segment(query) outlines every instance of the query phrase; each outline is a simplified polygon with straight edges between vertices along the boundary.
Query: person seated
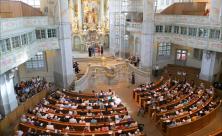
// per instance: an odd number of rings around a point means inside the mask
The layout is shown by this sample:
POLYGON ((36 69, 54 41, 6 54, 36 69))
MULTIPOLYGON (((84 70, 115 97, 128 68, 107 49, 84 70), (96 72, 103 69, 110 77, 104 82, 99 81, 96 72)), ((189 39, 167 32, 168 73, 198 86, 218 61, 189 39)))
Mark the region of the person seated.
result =
POLYGON ((22 123, 23 121, 23 123, 27 122, 27 120, 26 115, 22 115, 20 119, 22 123))
POLYGON ((16 136, 23 136, 24 132, 22 130, 18 130, 17 132, 16 130, 16 136))
POLYGON ((54 125, 53 125, 49 122, 47 126, 46 124, 46 129, 50 130, 54 130, 54 125))
POLYGON ((72 123, 77 123, 77 120, 73 117, 69 119, 69 122, 72 123))
POLYGON ((93 115, 90 110, 89 110, 86 115, 89 116, 93 116, 93 115))
POLYGON ((69 130, 69 126, 68 126, 64 129, 68 131, 69 130))
POLYGON ((79 123, 83 123, 81 124, 86 123, 84 119, 80 119, 79 122, 79 123))
POLYGON ((124 114, 123 120, 127 120, 132 118, 131 117, 128 113, 125 115, 124 114))
POLYGON ((144 107, 142 107, 144 106, 140 107, 139 112, 138 110, 137 116, 141 116, 140 115, 143 117, 144 117, 145 111, 144 107))
POLYGON ((91 121, 92 124, 96 124, 97 122, 97 121, 94 117, 91 121))

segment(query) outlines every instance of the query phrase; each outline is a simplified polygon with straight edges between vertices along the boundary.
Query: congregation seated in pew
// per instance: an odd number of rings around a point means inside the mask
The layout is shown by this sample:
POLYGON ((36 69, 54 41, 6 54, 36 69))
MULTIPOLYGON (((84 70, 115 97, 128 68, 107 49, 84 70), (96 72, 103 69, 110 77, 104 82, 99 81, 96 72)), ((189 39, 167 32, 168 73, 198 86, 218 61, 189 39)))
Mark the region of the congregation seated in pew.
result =
POLYGON ((140 104, 141 108, 145 107, 146 111, 153 120, 156 121, 156 124, 167 136, 169 128, 174 128, 188 124, 198 120, 210 114, 215 111, 219 107, 221 103, 220 99, 216 97, 215 93, 215 89, 211 86, 207 86, 203 83, 195 84, 193 79, 188 81, 187 79, 187 75, 185 72, 181 72, 181 79, 175 78, 169 74, 171 76, 165 76, 155 82, 152 82, 138 86, 137 88, 133 90, 133 96, 136 101, 140 104))
POLYGON ((41 91, 44 90, 54 91, 55 88, 53 84, 52 83, 48 83, 44 77, 42 79, 38 76, 36 77, 34 77, 30 80, 25 81, 21 81, 21 82, 16 84, 15 87, 15 91, 17 95, 18 104, 19 103, 24 102, 29 98, 41 91))
POLYGON ((111 88, 108 92, 100 91, 98 94, 95 90, 93 94, 86 94, 86 96, 83 94, 78 94, 70 92, 62 91, 63 92, 57 91, 55 92, 44 99, 37 105, 33 109, 29 109, 28 112, 21 117, 21 122, 19 126, 20 128, 17 132, 17 134, 27 134, 38 135, 43 133, 46 134, 69 135, 73 135, 81 133, 87 133, 91 134, 104 133, 104 135, 111 133, 115 133, 118 135, 128 135, 133 136, 138 135, 142 135, 142 132, 139 130, 137 122, 133 120, 131 116, 128 114, 127 110, 122 103, 119 97, 115 95, 111 88))

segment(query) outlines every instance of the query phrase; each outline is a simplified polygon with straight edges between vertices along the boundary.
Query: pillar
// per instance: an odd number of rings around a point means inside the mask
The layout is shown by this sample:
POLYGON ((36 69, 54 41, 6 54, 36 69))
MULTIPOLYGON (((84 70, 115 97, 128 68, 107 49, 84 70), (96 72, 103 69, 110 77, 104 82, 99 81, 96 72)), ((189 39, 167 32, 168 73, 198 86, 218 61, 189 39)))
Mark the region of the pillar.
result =
POLYGON ((222 9, 222 0, 211 0, 211 2, 210 6, 211 4, 210 9, 210 14, 209 15, 211 24, 212 23, 219 23, 221 15, 222 9))
POLYGON ((152 50, 153 44, 154 26, 154 19, 153 4, 153 0, 143 0, 143 16, 142 33, 142 38, 141 36, 142 43, 140 52, 141 56, 141 66, 144 68, 151 68, 152 66, 152 50))
POLYGON ((10 71, 9 71, 1 75, 0 76, 0 113, 5 116, 6 115, 10 112, 14 110, 18 105, 15 92, 14 89, 13 79, 13 75, 14 73, 10 71))
POLYGON ((217 66, 216 61, 216 52, 204 50, 203 53, 202 60, 201 69, 200 76, 199 74, 200 79, 208 81, 213 81, 213 77, 215 73, 215 68, 217 67, 216 64, 217 66))
POLYGON ((55 58, 55 67, 54 76, 55 82, 57 86, 66 88, 67 87, 71 84, 74 78, 74 74, 72 64, 72 49, 71 30, 71 24, 69 18, 69 12, 68 1, 64 0, 58 0, 59 19, 58 21, 59 23, 59 43, 60 49, 56 50, 56 54, 57 58, 55 58))
POLYGON ((102 27, 104 23, 104 15, 105 17, 104 12, 104 0, 100 0, 100 22, 99 23, 101 26, 102 27))
POLYGON ((79 29, 82 30, 82 23, 83 25, 82 18, 82 5, 81 0, 78 0, 78 17, 79 25, 79 29))

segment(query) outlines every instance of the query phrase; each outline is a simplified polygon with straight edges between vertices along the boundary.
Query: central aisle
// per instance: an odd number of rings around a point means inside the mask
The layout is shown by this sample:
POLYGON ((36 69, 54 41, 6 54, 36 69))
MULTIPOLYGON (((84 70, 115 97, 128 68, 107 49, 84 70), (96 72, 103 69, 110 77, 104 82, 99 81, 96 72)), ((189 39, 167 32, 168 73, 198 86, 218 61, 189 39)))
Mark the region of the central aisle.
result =
MULTIPOLYGON (((137 86, 130 85, 126 82, 120 82, 116 85, 99 85, 94 88, 90 88, 93 90, 98 90, 96 91, 102 90, 106 91, 111 88, 121 99, 123 103, 127 108, 130 114, 137 122, 145 125, 144 128, 144 133, 148 136, 162 136, 162 135, 158 129, 156 128, 154 123, 149 119, 147 115, 146 115, 143 117, 140 116, 140 117, 137 116, 137 112, 139 108, 139 106, 133 99, 132 94, 132 90, 137 86)), ((91 92, 91 90, 88 91, 91 92)))

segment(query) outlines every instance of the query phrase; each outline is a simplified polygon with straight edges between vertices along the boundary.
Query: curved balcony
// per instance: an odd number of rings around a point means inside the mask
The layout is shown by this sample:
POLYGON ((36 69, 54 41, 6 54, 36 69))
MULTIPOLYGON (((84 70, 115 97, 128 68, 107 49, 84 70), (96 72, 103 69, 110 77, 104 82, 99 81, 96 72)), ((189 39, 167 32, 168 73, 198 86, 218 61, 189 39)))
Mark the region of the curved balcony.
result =
POLYGON ((221 24, 218 22, 213 22, 209 20, 209 16, 200 16, 184 15, 167 15, 155 14, 155 24, 177 24, 196 25, 207 26, 212 25, 216 26, 221 24))
POLYGON ((7 71, 25 62, 31 58, 40 51, 59 49, 59 44, 57 36, 57 26, 51 25, 50 25, 48 17, 18 17, 20 18, 15 18, 1 19, 0 22, 0 34, 1 32, 0 39, 0 63, 1 67, 0 70, 0 74, 2 74, 7 71))
POLYGON ((46 16, 35 16, 33 17, 24 17, 12 18, 8 18, 0 19, 0 33, 3 34, 7 33, 7 32, 11 33, 16 30, 27 28, 34 28, 46 26, 52 25, 52 20, 46 16))
POLYGON ((155 43, 164 42, 168 42, 180 45, 187 46, 194 48, 196 48, 215 51, 220 52, 222 52, 222 29, 221 31, 222 24, 216 21, 216 22, 211 21, 209 17, 207 16, 201 16, 179 15, 158 15, 158 13, 155 17, 156 32, 155 35, 155 43))
POLYGON ((49 39, 41 40, 37 40, 37 41, 31 44, 26 45, 21 47, 19 47, 11 51, 4 54, 3 53, 1 57, 0 55, 0 63, 1 67, 0 70, 0 74, 2 74, 7 71, 13 68, 18 66, 23 63, 27 61, 40 51, 51 50, 60 48, 59 47, 58 39, 56 38, 51 38, 49 39))
POLYGON ((143 0, 126 0, 122 2, 122 12, 143 12, 143 0))
POLYGON ((156 43, 161 42, 166 42, 173 43, 178 45, 189 46, 189 47, 202 49, 214 51, 218 52, 222 52, 222 41, 218 40, 211 39, 207 38, 204 38, 194 37, 186 35, 180 35, 168 33, 169 34, 160 33, 156 33, 155 36, 155 41, 156 43))

